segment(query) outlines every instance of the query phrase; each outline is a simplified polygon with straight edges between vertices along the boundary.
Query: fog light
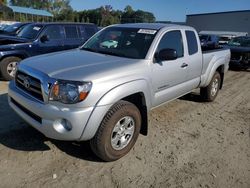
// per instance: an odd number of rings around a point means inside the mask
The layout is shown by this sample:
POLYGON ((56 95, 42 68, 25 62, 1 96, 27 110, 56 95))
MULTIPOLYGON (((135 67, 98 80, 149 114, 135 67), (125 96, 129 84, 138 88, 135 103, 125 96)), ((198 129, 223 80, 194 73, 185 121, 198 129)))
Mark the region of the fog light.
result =
POLYGON ((55 120, 53 125, 56 130, 61 133, 67 132, 72 130, 72 126, 70 122, 68 120, 64 119, 57 119, 59 120, 55 120))

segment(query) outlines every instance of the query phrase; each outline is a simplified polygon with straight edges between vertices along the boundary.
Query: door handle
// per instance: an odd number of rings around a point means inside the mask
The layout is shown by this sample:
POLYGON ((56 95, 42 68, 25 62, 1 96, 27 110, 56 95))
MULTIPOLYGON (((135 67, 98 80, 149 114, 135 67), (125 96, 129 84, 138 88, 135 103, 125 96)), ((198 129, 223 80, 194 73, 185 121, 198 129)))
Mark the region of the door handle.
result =
POLYGON ((181 65, 181 68, 184 68, 188 66, 188 64, 184 63, 181 65))

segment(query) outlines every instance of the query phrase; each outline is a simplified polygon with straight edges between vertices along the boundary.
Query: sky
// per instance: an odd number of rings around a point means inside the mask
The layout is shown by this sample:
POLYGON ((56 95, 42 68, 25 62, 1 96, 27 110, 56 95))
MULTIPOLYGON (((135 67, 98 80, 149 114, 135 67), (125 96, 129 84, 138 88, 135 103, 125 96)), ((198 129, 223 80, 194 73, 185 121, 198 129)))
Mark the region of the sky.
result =
POLYGON ((73 9, 78 11, 82 10, 98 8, 105 5, 110 5, 116 10, 123 10, 127 5, 131 5, 134 10, 140 9, 146 11, 152 12, 155 16, 157 21, 170 21, 185 22, 186 18, 186 15, 191 14, 209 13, 216 12, 220 12, 240 10, 250 10, 250 0, 71 0, 71 5, 73 9))

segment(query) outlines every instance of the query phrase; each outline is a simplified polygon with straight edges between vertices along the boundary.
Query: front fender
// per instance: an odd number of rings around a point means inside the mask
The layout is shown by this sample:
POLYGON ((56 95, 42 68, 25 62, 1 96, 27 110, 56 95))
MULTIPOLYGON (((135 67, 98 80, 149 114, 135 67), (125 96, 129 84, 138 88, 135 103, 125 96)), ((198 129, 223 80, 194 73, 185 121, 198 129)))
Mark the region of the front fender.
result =
POLYGON ((89 140, 93 138, 101 123, 105 115, 112 106, 114 104, 118 101, 124 98, 133 94, 141 92, 143 93, 145 97, 145 101, 147 106, 151 106, 150 93, 148 89, 149 87, 146 81, 147 80, 133 80, 135 81, 128 82, 115 87, 101 97, 98 101, 94 109, 91 114, 87 123, 84 129, 81 137, 80 140, 89 140))
POLYGON ((140 92, 144 94, 146 103, 147 106, 151 106, 151 99, 150 95, 149 86, 146 80, 140 79, 142 80, 136 80, 124 83, 112 89, 100 98, 96 105, 99 106, 113 104, 122 99, 133 94, 138 93, 140 92))
POLYGON ((28 56, 29 55, 22 50, 11 50, 9 51, 4 51, 0 52, 0 60, 4 59, 6 57, 14 56, 23 58, 27 58, 28 56))

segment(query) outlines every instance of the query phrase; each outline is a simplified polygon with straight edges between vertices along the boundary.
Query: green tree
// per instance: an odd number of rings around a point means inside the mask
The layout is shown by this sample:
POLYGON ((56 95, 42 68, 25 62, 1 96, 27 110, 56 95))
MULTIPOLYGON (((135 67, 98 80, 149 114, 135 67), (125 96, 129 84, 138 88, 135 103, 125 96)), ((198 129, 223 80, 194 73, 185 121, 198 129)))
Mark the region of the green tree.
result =
POLYGON ((7 5, 7 0, 0 0, 0 5, 3 4, 3 5, 7 5))
POLYGON ((134 16, 133 16, 135 12, 131 6, 129 5, 127 6, 126 6, 121 16, 121 23, 131 23, 135 22, 134 20, 134 16))
POLYGON ((14 6, 18 6, 31 8, 40 9, 44 9, 48 10, 51 4, 51 1, 49 0, 10 0, 9 3, 14 6))
POLYGON ((76 16, 70 4, 70 0, 10 0, 10 4, 16 6, 26 7, 38 9, 42 9, 50 11, 54 16, 55 20, 62 21, 74 21, 76 16))
POLYGON ((133 14, 134 12, 133 8, 129 5, 127 5, 124 10, 125 13, 133 14))
POLYGON ((121 19, 121 23, 127 23, 150 22, 155 22, 155 15, 154 17, 153 13, 149 12, 144 12, 146 11, 140 10, 134 11, 132 7, 128 5, 129 6, 126 6, 123 13, 122 14, 121 19))
POLYGON ((152 22, 155 22, 155 18, 153 14, 149 12, 147 12, 140 10, 136 10, 138 11, 134 12, 133 17, 135 20, 135 22, 140 22, 144 23, 145 22, 150 22, 148 23, 152 22))
POLYGON ((54 16, 55 20, 60 21, 74 21, 75 14, 71 6, 70 5, 70 0, 54 0, 53 2, 51 1, 52 2, 50 7, 49 10, 54 16))

